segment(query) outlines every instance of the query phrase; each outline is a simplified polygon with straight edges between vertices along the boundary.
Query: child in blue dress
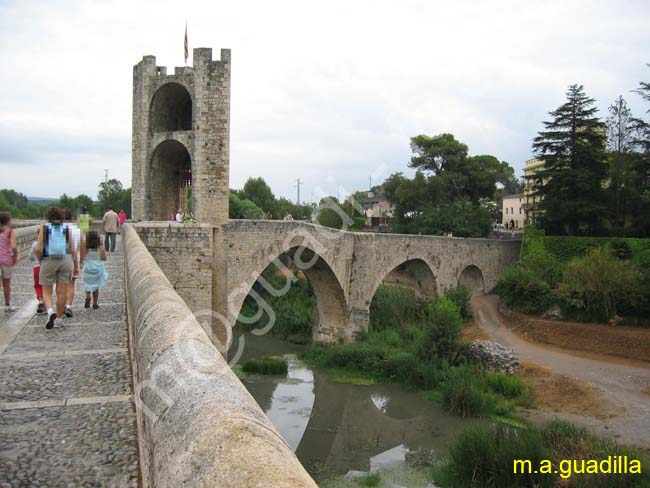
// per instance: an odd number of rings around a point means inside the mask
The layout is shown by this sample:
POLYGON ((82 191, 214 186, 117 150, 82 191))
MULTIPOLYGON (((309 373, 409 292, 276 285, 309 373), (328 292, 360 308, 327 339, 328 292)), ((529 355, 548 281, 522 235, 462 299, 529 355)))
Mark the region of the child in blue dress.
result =
POLYGON ((86 293, 85 308, 89 308, 92 294, 93 309, 99 308, 98 302, 99 290, 105 287, 108 277, 108 273, 104 263, 107 259, 106 250, 101 244, 100 235, 95 231, 89 231, 85 240, 81 242, 81 261, 83 265, 83 288, 86 293))

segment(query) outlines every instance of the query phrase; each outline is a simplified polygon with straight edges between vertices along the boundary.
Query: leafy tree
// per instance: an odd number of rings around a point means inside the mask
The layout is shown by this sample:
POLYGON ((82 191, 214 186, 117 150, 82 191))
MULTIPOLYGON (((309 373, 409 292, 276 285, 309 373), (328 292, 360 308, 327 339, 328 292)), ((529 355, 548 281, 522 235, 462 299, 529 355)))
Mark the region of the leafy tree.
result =
POLYGON ((263 178, 258 177, 256 178, 248 178, 243 189, 240 193, 240 198, 248 199, 265 212, 272 215, 273 217, 278 218, 275 196, 268 185, 263 178))
POLYGON ((124 189, 122 183, 116 179, 110 179, 100 183, 99 188, 98 197, 99 213, 104 212, 110 205, 116 212, 122 209, 130 216, 131 214, 131 189, 124 189))
POLYGON ((317 220, 320 225, 337 229, 340 229, 351 226, 353 222, 352 218, 343 210, 342 206, 336 197, 329 196, 321 199, 319 203, 318 215, 317 220))
POLYGON ((5 199, 7 203, 5 204, 18 208, 23 208, 27 207, 28 203, 27 197, 23 194, 14 190, 10 189, 2 189, 0 191, 5 199))
POLYGON ((445 196, 450 200, 462 198, 468 198, 475 202, 486 197, 490 198, 494 197, 497 182, 512 184, 513 169, 507 164, 490 155, 479 155, 468 157, 468 147, 455 139, 453 135, 445 133, 435 136, 420 135, 411 139, 411 148, 415 155, 411 159, 410 166, 424 172, 429 172, 440 179, 445 196))
POLYGON ((249 200, 244 198, 240 198, 236 192, 230 190, 229 203, 229 217, 233 219, 239 219, 243 218, 248 219, 258 219, 263 218, 264 212, 256 204, 249 200))
POLYGON ((596 319, 607 320, 615 316, 620 305, 624 303, 634 303, 638 298, 638 291, 640 284, 640 278, 639 273, 630 262, 621 260, 616 257, 606 248, 596 248, 586 256, 574 259, 569 263, 558 288, 558 293, 568 307, 579 312, 583 312, 596 319))
POLYGON ((310 221, 314 209, 312 204, 304 204, 298 205, 283 197, 276 200, 277 218, 282 219, 284 215, 289 214, 296 220, 301 220, 310 221))
POLYGON ((590 232, 597 228, 606 209, 604 201, 603 183, 607 175, 605 148, 605 126, 596 116, 597 108, 593 106, 595 101, 586 95, 582 85, 571 85, 566 93, 568 101, 550 113, 552 120, 544 122, 545 129, 534 139, 533 146, 536 156, 544 162, 544 166, 531 177, 534 187, 534 194, 538 197, 536 205, 541 212, 540 222, 548 234, 567 234, 574 235, 583 230, 590 232))

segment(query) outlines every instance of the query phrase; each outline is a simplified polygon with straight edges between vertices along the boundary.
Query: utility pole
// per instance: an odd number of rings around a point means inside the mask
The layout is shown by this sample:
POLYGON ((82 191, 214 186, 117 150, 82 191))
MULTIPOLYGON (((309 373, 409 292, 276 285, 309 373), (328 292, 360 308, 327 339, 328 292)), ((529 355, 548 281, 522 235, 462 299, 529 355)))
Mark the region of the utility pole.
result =
POLYGON ((105 174, 104 179, 106 184, 108 181, 108 169, 106 169, 104 170, 105 174))
POLYGON ((300 205, 300 188, 301 182, 300 178, 297 178, 296 182, 297 192, 297 205, 300 205))
POLYGON ((372 175, 370 175, 369 178, 369 193, 372 189, 372 175))

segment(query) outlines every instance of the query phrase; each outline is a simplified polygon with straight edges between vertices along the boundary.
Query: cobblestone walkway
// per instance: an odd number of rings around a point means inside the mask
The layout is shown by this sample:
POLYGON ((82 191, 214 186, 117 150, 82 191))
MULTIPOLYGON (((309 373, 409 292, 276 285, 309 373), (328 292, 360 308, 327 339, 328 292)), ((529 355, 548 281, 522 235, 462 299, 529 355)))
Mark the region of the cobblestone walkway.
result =
POLYGON ((136 423, 132 379, 127 350, 127 331, 122 272, 122 254, 119 250, 109 256, 107 267, 110 275, 108 287, 100 295, 100 308, 96 310, 83 308, 84 294, 79 282, 73 306, 75 317, 66 319, 64 329, 45 330, 46 315, 35 315, 36 301, 34 297, 32 271, 28 260, 23 260, 17 265, 12 281, 13 303, 21 308, 15 313, 0 315, 0 488, 41 487, 137 487, 139 475, 136 423))

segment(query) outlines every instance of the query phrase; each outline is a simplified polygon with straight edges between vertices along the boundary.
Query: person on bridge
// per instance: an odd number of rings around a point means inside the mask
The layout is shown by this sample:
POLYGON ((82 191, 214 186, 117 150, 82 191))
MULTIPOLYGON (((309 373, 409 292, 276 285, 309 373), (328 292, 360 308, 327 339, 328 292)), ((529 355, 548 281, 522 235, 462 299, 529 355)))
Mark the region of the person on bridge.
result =
POLYGON ((102 219, 103 230, 105 234, 105 247, 106 251, 115 252, 116 235, 118 231, 119 225, 119 218, 117 214, 113 210, 110 205, 107 210, 102 219))
MULTIPOLYGON (((74 301, 75 287, 75 283, 79 276, 79 255, 77 252, 74 258, 74 270, 71 282, 67 287, 66 294, 66 301, 64 309, 64 315, 69 318, 73 317, 72 305, 74 301)), ((81 229, 73 222, 72 213, 69 209, 64 209, 65 219, 72 235, 75 249, 80 249, 81 235, 81 229)))
POLYGON ((36 255, 36 251, 38 243, 38 230, 36 233, 35 239, 32 244, 29 252, 28 257, 32 265, 33 270, 34 288, 38 302, 37 309, 37 314, 44 314, 45 310, 43 300, 43 288, 40 282, 40 266, 41 266, 39 258, 36 255))
POLYGON ((121 230, 122 225, 123 226, 127 219, 127 215, 125 211, 122 208, 118 214, 118 216, 119 226, 121 230))
POLYGON ((17 245, 15 233, 11 227, 11 214, 8 212, 0 212, 0 273, 2 276, 2 280, 5 303, 5 312, 10 313, 15 312, 16 308, 11 305, 11 279, 13 267, 16 263, 18 254, 17 249, 17 245))
POLYGON ((82 206, 79 214, 77 220, 77 226, 83 234, 89 233, 90 227, 91 218, 88 212, 87 207, 82 206))
POLYGON ((41 261, 40 278, 40 283, 43 287, 43 298, 48 317, 46 329, 58 328, 62 326, 61 320, 64 315, 67 287, 71 283, 74 270, 77 250, 74 246, 74 239, 70 227, 63 222, 65 216, 62 209, 54 207, 49 207, 46 213, 47 223, 39 231, 35 255, 41 261), (56 312, 53 308, 53 292, 55 283, 57 285, 56 292, 56 312))
POLYGON ((83 265, 83 287, 86 294, 85 303, 84 307, 89 309, 92 293, 93 309, 99 309, 98 298, 100 289, 104 288, 108 279, 108 274, 104 263, 107 259, 106 250, 102 247, 99 234, 94 231, 90 231, 81 246, 81 261, 83 265))

